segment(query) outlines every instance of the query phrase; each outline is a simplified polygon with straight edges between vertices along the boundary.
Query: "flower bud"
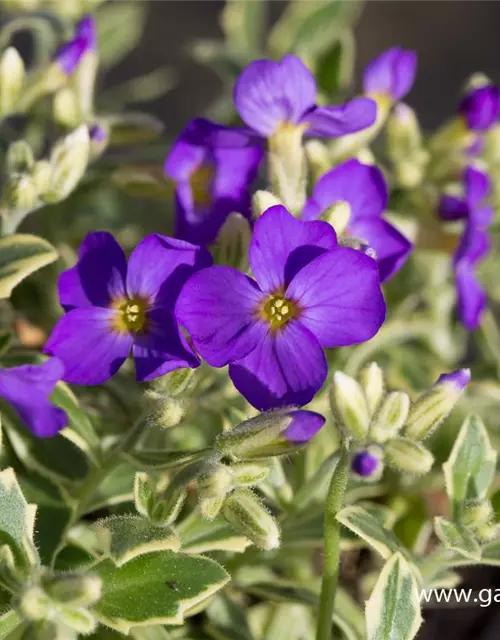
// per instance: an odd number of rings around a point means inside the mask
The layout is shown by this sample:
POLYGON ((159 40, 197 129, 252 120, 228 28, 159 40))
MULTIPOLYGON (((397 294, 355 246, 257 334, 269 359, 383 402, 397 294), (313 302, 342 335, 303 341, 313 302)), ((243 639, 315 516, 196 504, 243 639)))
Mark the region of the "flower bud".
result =
POLYGON ((246 486, 254 486, 266 479, 270 471, 270 467, 255 463, 236 463, 231 466, 232 480, 233 485, 241 487, 246 486))
POLYGON ((15 48, 9 46, 5 51, 0 58, 0 115, 2 118, 15 111, 17 102, 19 98, 25 77, 25 69, 23 60, 15 48))
POLYGON ((484 523, 486 524, 479 525, 474 531, 475 536, 483 543, 491 542, 497 538, 499 532, 499 528, 498 524, 494 523, 484 523))
POLYGON ((433 455, 420 443, 401 437, 395 437, 386 442, 384 446, 385 462, 397 471, 418 474, 424 474, 431 470, 434 460, 433 455))
POLYGON ((165 395, 171 397, 176 397, 183 396, 188 389, 193 380, 195 374, 195 370, 187 367, 175 370, 153 381, 154 396, 160 398, 165 395))
POLYGON ((97 626, 97 621, 93 614, 84 609, 72 609, 68 607, 63 607, 58 613, 58 617, 61 622, 80 634, 87 635, 93 632, 97 626))
POLYGON ((223 507, 223 514, 227 521, 239 532, 246 536, 257 546, 265 550, 271 550, 279 547, 280 539, 280 533, 277 523, 254 493, 248 489, 236 489, 226 500, 223 507))
POLYGON ((283 409, 281 410, 263 413, 256 417, 241 423, 231 430, 223 432, 216 438, 215 445, 221 452, 242 459, 266 458, 290 453, 305 445, 317 432, 323 426, 325 419, 320 415, 311 411, 283 409))
POLYGON ((35 165, 35 160, 33 152, 29 144, 23 140, 19 140, 8 147, 6 158, 6 169, 8 176, 12 177, 27 174, 31 172, 35 165))
POLYGON ((53 172, 50 187, 43 197, 45 201, 52 203, 57 202, 67 197, 75 188, 83 176, 87 167, 89 156, 90 143, 89 134, 87 127, 82 125, 62 140, 57 143, 52 152, 50 160, 53 172))
POLYGON ((354 454, 351 463, 351 468, 352 472, 364 480, 372 481, 376 481, 382 476, 383 470, 382 451, 377 447, 372 446, 364 450, 361 450, 354 454))
POLYGON ((330 224, 334 229, 338 235, 342 234, 347 228, 351 215, 351 208, 349 203, 344 201, 338 201, 326 209, 321 215, 321 219, 330 224))
POLYGON ((416 115, 413 109, 404 103, 399 103, 394 108, 388 119, 387 126, 387 144, 389 157, 394 161, 395 159, 399 160, 412 155, 422 147, 422 135, 416 115))
POLYGON ((18 607, 21 614, 25 619, 34 621, 43 620, 50 617, 50 612, 52 608, 52 604, 47 594, 38 586, 30 586, 24 591, 20 597, 18 607))
POLYGON ((357 381, 341 372, 335 372, 330 392, 330 402, 333 414, 339 427, 347 436, 352 437, 357 440, 362 440, 367 436, 370 418, 367 401, 360 385, 357 381))
POLYGON ((226 220, 220 230, 217 237, 214 258, 215 262, 218 264, 235 268, 245 271, 248 269, 248 252, 252 233, 247 219, 239 213, 231 213, 226 220))
POLYGON ((384 380, 384 375, 382 369, 374 362, 362 369, 358 376, 358 380, 364 392, 370 413, 373 414, 377 409, 383 397, 385 385, 384 380))
POLYGON ((167 397, 162 399, 160 405, 160 409, 155 418, 156 423, 162 428, 170 428, 179 424, 185 416, 187 407, 186 403, 182 397, 167 397))
POLYGON ((412 406, 404 431, 405 437, 415 440, 422 440, 437 428, 452 410, 470 380, 471 375, 469 369, 462 369, 451 373, 441 375, 431 389, 423 393, 412 406))
POLYGON ((273 192, 277 194, 285 207, 294 215, 300 215, 306 200, 307 169, 302 141, 303 135, 306 125, 299 125, 291 123, 284 123, 270 137, 268 141, 268 165, 270 182, 273 192))
POLYGON ((91 156, 93 160, 99 157, 105 150, 108 145, 109 141, 109 131, 106 127, 99 124, 95 124, 89 129, 90 141, 90 146, 91 156))
POLYGON ((494 515, 493 507, 489 500, 474 500, 467 503, 464 508, 462 517, 462 521, 465 526, 472 527, 477 527, 477 526, 489 523, 492 519, 494 515))
POLYGON ((102 586, 102 582, 99 576, 74 574, 69 573, 67 574, 61 574, 42 578, 42 585, 46 593, 54 600, 60 603, 69 603, 73 606, 78 607, 91 605, 98 601, 101 595, 102 586))
POLYGON ((255 192, 252 198, 252 208, 253 218, 256 219, 269 208, 276 205, 281 205, 282 203, 274 194, 268 191, 259 190, 255 192))
POLYGON ((215 469, 198 477, 198 495, 201 507, 205 500, 209 500, 216 499, 223 500, 232 487, 232 476, 230 468, 222 464, 218 464, 215 469))
POLYGON ((56 122, 69 129, 75 128, 81 121, 82 117, 81 112, 76 95, 71 88, 66 87, 59 90, 54 97, 53 106, 54 118, 56 122))
POLYGON ((23 175, 13 179, 6 185, 5 192, 5 200, 10 211, 11 212, 28 213, 37 207, 38 203, 38 192, 33 180, 29 175, 23 175))
POLYGON ((39 196, 43 194, 49 189, 52 177, 52 168, 50 162, 44 160, 40 160, 35 163, 31 176, 38 192, 39 196))
POLYGON ((402 427, 407 419, 410 408, 410 398, 405 392, 390 392, 384 399, 371 424, 369 433, 371 438, 377 442, 382 443, 396 435, 402 427))

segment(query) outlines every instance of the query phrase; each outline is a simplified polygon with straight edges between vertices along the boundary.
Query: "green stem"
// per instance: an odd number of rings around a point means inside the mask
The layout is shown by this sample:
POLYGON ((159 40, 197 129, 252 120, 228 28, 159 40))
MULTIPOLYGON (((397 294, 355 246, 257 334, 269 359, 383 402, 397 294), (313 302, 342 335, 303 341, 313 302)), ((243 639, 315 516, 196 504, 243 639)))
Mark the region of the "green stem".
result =
POLYGON ((344 442, 341 448, 339 461, 333 473, 327 497, 324 520, 324 559, 323 576, 321 589, 316 640, 331 640, 332 620, 338 579, 340 559, 340 524, 336 517, 338 513, 342 508, 349 476, 350 464, 349 443, 344 442))

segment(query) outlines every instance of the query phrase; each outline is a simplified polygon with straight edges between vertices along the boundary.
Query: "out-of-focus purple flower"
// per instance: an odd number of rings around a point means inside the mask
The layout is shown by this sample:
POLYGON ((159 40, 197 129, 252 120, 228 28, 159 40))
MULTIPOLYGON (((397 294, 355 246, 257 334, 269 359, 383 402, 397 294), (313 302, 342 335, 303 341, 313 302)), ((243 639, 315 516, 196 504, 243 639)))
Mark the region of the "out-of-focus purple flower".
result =
POLYGON ((328 106, 322 107, 315 105, 317 89, 313 75, 296 55, 286 55, 281 61, 259 60, 250 63, 243 71, 236 82, 234 90, 234 101, 236 109, 242 119, 250 128, 261 136, 268 138, 284 127, 300 127, 305 135, 320 137, 337 137, 364 129, 372 125, 376 118, 376 103, 368 98, 357 98, 341 106, 328 106))
POLYGON ((201 245, 205 245, 214 241, 220 228, 230 213, 237 212, 249 217, 251 212, 251 198, 249 188, 256 177, 263 155, 262 140, 242 130, 229 128, 215 124, 203 119, 196 119, 191 122, 177 140, 165 162, 164 170, 166 175, 176 182, 176 237, 201 245))
POLYGON ((89 136, 92 141, 98 144, 104 143, 108 139, 108 134, 105 128, 98 124, 94 124, 96 125, 91 126, 89 130, 89 136))
POLYGON ((442 196, 438 213, 443 220, 451 221, 464 219, 466 221, 462 238, 453 258, 453 263, 458 299, 458 313, 463 324, 470 332, 478 328, 483 311, 487 303, 486 294, 482 288, 475 273, 475 267, 488 255, 490 248, 490 241, 486 228, 492 221, 494 213, 493 208, 484 202, 491 190, 491 180, 487 174, 470 166, 465 169, 463 180, 465 194, 464 198, 447 195, 442 196))
POLYGON ((83 57, 87 51, 95 51, 96 47, 96 33, 94 20, 92 16, 86 16, 77 24, 74 37, 69 41, 61 46, 56 52, 54 56, 54 61, 65 75, 71 75, 75 70, 83 57))
POLYGON ((177 316, 190 335, 196 349, 211 366, 220 367, 230 364, 229 374, 236 387, 252 405, 261 410, 290 405, 298 407, 309 402, 324 383, 327 373, 327 364, 323 349, 362 342, 372 337, 379 329, 385 317, 385 307, 376 263, 361 252, 337 245, 335 232, 329 224, 321 221, 309 222, 297 220, 282 205, 270 207, 257 221, 249 252, 249 260, 255 280, 229 267, 215 266, 193 275, 183 288, 176 306, 177 316))
POLYGON ((52 358, 41 365, 25 365, 8 369, 0 369, 0 396, 13 406, 18 415, 34 435, 41 438, 53 437, 68 424, 68 420, 66 413, 50 403, 49 398, 57 383, 63 377, 64 367, 62 362, 56 358, 52 358))
POLYGON ((381 54, 369 63, 365 69, 363 80, 363 85, 364 93, 371 96, 384 96, 388 98, 393 102, 398 101, 404 98, 410 90, 413 85, 416 73, 417 61, 417 56, 414 51, 406 50, 399 47, 392 47, 381 54))
POLYGON ((374 475, 380 467, 380 458, 369 451, 360 451, 353 456, 351 467, 356 474, 364 478, 368 478, 374 475))
POLYGON ((459 112, 464 119, 469 129, 475 131, 482 132, 486 131, 494 125, 498 120, 500 113, 500 87, 490 84, 469 90, 459 103, 459 112))
POLYGON ((59 299, 67 313, 59 320, 46 345, 45 352, 59 358, 65 365, 64 380, 71 383, 91 385, 103 383, 115 374, 132 351, 136 366, 136 376, 139 381, 147 381, 182 367, 197 367, 200 362, 177 325, 174 308, 180 289, 193 272, 211 264, 211 256, 203 249, 185 242, 155 234, 147 236, 135 249, 127 262, 123 251, 111 234, 104 232, 90 233, 80 247, 78 264, 62 274, 59 280, 59 299))
POLYGON ((455 386, 457 390, 461 392, 469 383, 471 379, 471 371, 467 368, 463 368, 450 373, 446 373, 441 375, 436 382, 435 385, 444 384, 451 384, 455 386))
POLYGON ((343 163, 326 173, 314 187, 311 199, 307 202, 303 212, 303 220, 315 220, 328 208, 336 204, 347 204, 349 208, 349 219, 344 233, 365 242, 374 250, 382 281, 386 280, 402 267, 413 247, 411 243, 392 225, 381 217, 388 204, 388 190, 382 173, 377 167, 365 165, 354 159, 343 163))

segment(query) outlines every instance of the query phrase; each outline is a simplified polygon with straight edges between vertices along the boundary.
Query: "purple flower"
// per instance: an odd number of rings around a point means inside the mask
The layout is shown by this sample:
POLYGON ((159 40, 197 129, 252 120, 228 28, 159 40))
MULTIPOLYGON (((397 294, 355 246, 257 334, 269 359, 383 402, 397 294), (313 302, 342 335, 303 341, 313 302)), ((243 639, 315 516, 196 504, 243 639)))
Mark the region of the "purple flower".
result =
POLYGON ((335 204, 348 204, 350 214, 346 230, 347 234, 365 242, 374 250, 382 281, 386 280, 402 267, 413 247, 413 246, 397 229, 382 218, 382 214, 387 207, 388 199, 388 190, 382 172, 376 167, 362 164, 357 160, 349 160, 329 171, 321 178, 313 189, 312 198, 307 202, 303 212, 303 220, 315 220, 328 208, 335 204))
POLYGON ((181 292, 176 307, 177 316, 190 335, 197 350, 210 365, 220 367, 230 364, 229 374, 236 387, 252 405, 261 410, 290 405, 299 406, 308 403, 323 384, 327 375, 327 364, 323 348, 349 345, 367 340, 377 333, 385 317, 385 305, 381 291, 378 270, 375 261, 357 250, 338 246, 333 228, 323 221, 308 222, 295 219, 282 205, 270 207, 257 221, 249 251, 249 260, 255 280, 229 267, 213 266, 192 276, 181 292))
POLYGON ((55 407, 50 403, 49 398, 57 383, 62 378, 64 371, 63 363, 56 358, 52 358, 41 365, 25 365, 8 369, 0 369, 0 397, 11 404, 21 419, 35 436, 43 438, 54 436, 68 424, 67 414, 61 409, 55 407))
POLYGON ((260 163, 263 158, 262 141, 238 129, 230 129, 202 119, 196 119, 191 122, 176 141, 165 163, 165 174, 176 182, 176 237, 201 245, 205 245, 214 241, 220 228, 230 213, 238 212, 249 218, 251 211, 251 199, 249 188, 256 177, 260 163))
POLYGON ((64 380, 71 383, 91 385, 103 383, 115 374, 132 351, 136 366, 136 376, 139 381, 147 381, 182 367, 198 367, 199 361, 178 327, 174 311, 175 302, 184 283, 195 270, 211 265, 211 258, 205 250, 182 241, 153 234, 146 237, 133 251, 127 263, 124 253, 111 234, 104 232, 90 233, 80 247, 78 263, 59 277, 59 299, 67 313, 58 322, 45 347, 46 352, 61 359, 65 366, 64 380))
POLYGON ((376 118, 376 103, 368 98, 357 98, 341 106, 330 106, 320 107, 315 104, 317 89, 313 75, 297 56, 287 54, 281 61, 259 60, 250 63, 239 76, 234 89, 234 101, 236 109, 242 119, 251 129, 264 138, 270 137, 282 128, 293 126, 300 127, 306 135, 320 137, 337 137, 358 131, 372 125, 376 118))
POLYGON ((64 74, 69 76, 74 72, 83 56, 88 51, 95 51, 96 47, 96 35, 94 19, 90 16, 86 16, 77 24, 74 37, 69 41, 61 46, 56 52, 54 56, 54 60, 64 74))
POLYGON ((444 384, 450 384, 454 385, 457 391, 462 392, 469 383, 471 379, 471 371, 467 368, 463 368, 450 373, 446 373, 441 375, 436 382, 435 385, 444 384))
POLYGON ((361 477, 366 478, 373 476, 379 468, 380 464, 380 458, 369 451, 360 451, 353 456, 351 467, 354 472, 361 477))
POLYGON ((493 126, 498 120, 500 113, 500 87, 489 84, 469 90, 461 101, 459 107, 459 112, 465 120, 468 128, 474 131, 484 132, 493 126))
POLYGON ((481 317, 487 303, 486 294, 482 288, 475 274, 475 267, 486 257, 490 249, 490 241, 486 228, 492 221, 494 212, 492 207, 484 202, 491 190, 491 181, 488 175, 472 167, 467 167, 464 173, 464 198, 448 195, 442 196, 438 213, 443 220, 450 221, 464 219, 466 223, 461 240, 453 258, 453 265, 458 298, 458 313, 463 324, 470 331, 475 330, 479 325, 481 317))
POLYGON ((289 412, 289 416, 293 419, 291 423, 282 434, 282 437, 293 444, 300 445, 305 444, 310 441, 317 432, 321 429, 325 422, 325 418, 320 414, 309 411, 298 410, 289 412))
POLYGON ((400 100, 405 97, 410 90, 414 82, 417 64, 417 57, 414 51, 405 50, 399 47, 394 47, 385 51, 367 65, 363 78, 363 88, 365 94, 373 96, 387 96, 392 102, 400 100))

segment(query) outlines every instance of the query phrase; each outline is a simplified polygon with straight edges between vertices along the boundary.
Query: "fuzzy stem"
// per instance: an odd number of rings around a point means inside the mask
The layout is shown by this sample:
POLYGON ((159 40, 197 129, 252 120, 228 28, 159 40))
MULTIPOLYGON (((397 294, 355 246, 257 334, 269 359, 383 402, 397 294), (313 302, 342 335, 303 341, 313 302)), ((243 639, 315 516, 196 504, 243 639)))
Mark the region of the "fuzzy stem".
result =
POLYGON ((317 640, 331 640, 332 621, 339 570, 340 558, 340 524, 336 517, 338 513, 342 509, 349 476, 350 464, 350 458, 348 442, 344 442, 341 448, 339 461, 333 473, 327 497, 324 522, 324 565, 318 617, 317 640))

